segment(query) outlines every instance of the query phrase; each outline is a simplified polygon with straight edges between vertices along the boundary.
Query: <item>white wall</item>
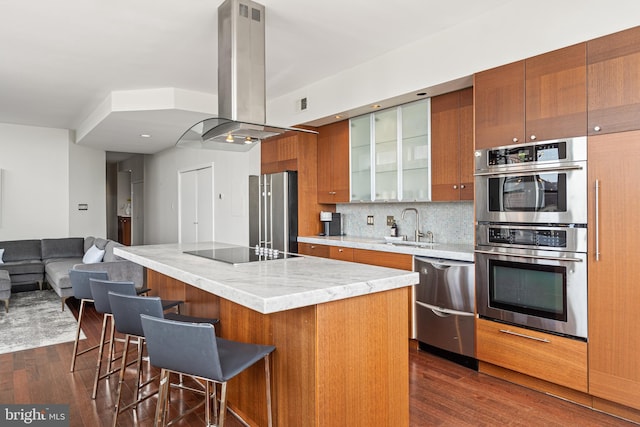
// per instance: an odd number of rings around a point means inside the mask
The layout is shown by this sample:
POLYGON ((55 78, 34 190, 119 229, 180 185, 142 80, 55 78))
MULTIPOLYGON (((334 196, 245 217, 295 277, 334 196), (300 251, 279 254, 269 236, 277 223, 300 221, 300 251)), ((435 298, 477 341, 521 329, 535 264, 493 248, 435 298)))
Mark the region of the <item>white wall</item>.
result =
POLYGON ((68 182, 69 194, 69 212, 68 219, 69 227, 68 236, 77 237, 93 236, 106 237, 106 156, 104 151, 78 145, 74 143, 68 143, 69 169, 68 182), (78 210, 78 204, 88 204, 88 210, 78 210))
POLYGON ((214 177, 214 232, 216 241, 242 245, 248 245, 248 175, 260 173, 260 149, 256 147, 247 152, 242 153, 221 151, 174 148, 152 155, 145 156, 145 227, 144 232, 145 244, 174 243, 178 241, 178 171, 213 163, 214 177))
POLYGON ((639 25, 640 21, 640 0, 562 0, 541 0, 524 2, 515 0, 429 38, 422 39, 335 75, 309 85, 276 99, 267 99, 267 120, 269 124, 286 126, 308 122, 379 102, 384 100, 472 75, 477 72, 639 25), (309 108, 304 112, 295 111, 296 100, 307 96, 309 108))
POLYGON ((70 142, 69 130, 6 124, 0 123, 0 167, 3 171, 2 189, 0 203, 0 240, 16 240, 34 238, 49 238, 105 234, 105 155, 103 151, 80 147, 70 142), (77 211, 78 202, 89 204, 89 211, 77 211))

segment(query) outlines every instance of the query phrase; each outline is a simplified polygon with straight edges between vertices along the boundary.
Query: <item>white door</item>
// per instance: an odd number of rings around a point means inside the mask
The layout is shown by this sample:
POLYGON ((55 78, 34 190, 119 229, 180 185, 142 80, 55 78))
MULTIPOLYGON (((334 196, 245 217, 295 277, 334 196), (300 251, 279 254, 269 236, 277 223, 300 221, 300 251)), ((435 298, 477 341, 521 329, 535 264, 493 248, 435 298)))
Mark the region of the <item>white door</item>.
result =
POLYGON ((199 168, 179 172, 179 222, 180 226, 179 241, 182 243, 189 243, 211 241, 213 240, 213 175, 211 166, 199 168))

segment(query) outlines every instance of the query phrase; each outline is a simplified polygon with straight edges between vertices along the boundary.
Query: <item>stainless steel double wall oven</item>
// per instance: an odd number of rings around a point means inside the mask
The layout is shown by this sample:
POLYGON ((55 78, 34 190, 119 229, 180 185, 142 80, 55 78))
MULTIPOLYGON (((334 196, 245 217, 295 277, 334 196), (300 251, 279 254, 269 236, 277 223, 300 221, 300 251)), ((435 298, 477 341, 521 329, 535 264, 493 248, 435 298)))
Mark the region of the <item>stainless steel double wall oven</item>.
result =
POLYGON ((476 251, 476 303, 478 313, 481 317, 586 340, 587 336, 587 146, 586 136, 558 140, 508 146, 476 151, 476 251))

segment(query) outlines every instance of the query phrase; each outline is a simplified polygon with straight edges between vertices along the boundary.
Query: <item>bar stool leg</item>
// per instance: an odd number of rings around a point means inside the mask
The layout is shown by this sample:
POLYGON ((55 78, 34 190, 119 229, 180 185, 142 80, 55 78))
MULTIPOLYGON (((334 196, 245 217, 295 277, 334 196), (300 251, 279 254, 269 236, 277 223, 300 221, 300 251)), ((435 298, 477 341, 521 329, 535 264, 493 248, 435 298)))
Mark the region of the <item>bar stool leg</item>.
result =
POLYGON ((81 325, 83 318, 84 311, 85 305, 85 299, 81 299, 81 302, 78 317, 78 321, 75 339, 72 358, 70 372, 74 372, 75 364, 78 353, 78 345, 81 329, 81 325))
POLYGON ((124 376, 127 364, 127 354, 129 346, 130 340, 130 335, 127 334, 125 338, 123 353, 121 362, 121 366, 119 374, 117 397, 115 406, 115 410, 112 427, 117 427, 117 419, 120 412, 121 398, 121 394, 124 381, 124 376))
POLYGON ((168 403, 169 384, 170 378, 170 372, 165 369, 161 369, 160 380, 158 394, 158 402, 157 400, 155 419, 154 426, 164 426, 166 422, 166 415, 168 403))
POLYGON ((272 413, 271 390, 270 370, 269 357, 269 353, 264 357, 265 365, 266 389, 266 395, 268 415, 268 427, 272 427, 273 422, 272 419, 272 413))
POLYGON ((92 399, 96 399, 97 393, 97 388, 101 370, 102 366, 102 360, 104 349, 106 332, 108 319, 108 315, 103 315, 103 321, 101 334, 99 348, 99 352, 98 356, 95 376, 93 386, 92 399))

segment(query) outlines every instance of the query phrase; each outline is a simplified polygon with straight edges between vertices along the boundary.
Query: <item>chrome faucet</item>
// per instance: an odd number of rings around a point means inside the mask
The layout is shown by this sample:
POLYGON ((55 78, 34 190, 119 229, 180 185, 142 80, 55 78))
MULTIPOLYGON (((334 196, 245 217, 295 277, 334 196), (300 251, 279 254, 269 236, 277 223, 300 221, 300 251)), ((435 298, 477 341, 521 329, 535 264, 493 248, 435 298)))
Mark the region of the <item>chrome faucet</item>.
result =
POLYGON ((416 216, 415 238, 416 243, 417 242, 425 235, 419 230, 420 224, 420 219, 418 210, 415 208, 404 208, 406 209, 403 209, 401 216, 403 220, 407 211, 411 211, 415 212, 416 216))
POLYGON ((427 239, 429 239, 429 243, 432 244, 434 243, 434 236, 433 232, 429 231, 427 231, 426 234, 427 239))

